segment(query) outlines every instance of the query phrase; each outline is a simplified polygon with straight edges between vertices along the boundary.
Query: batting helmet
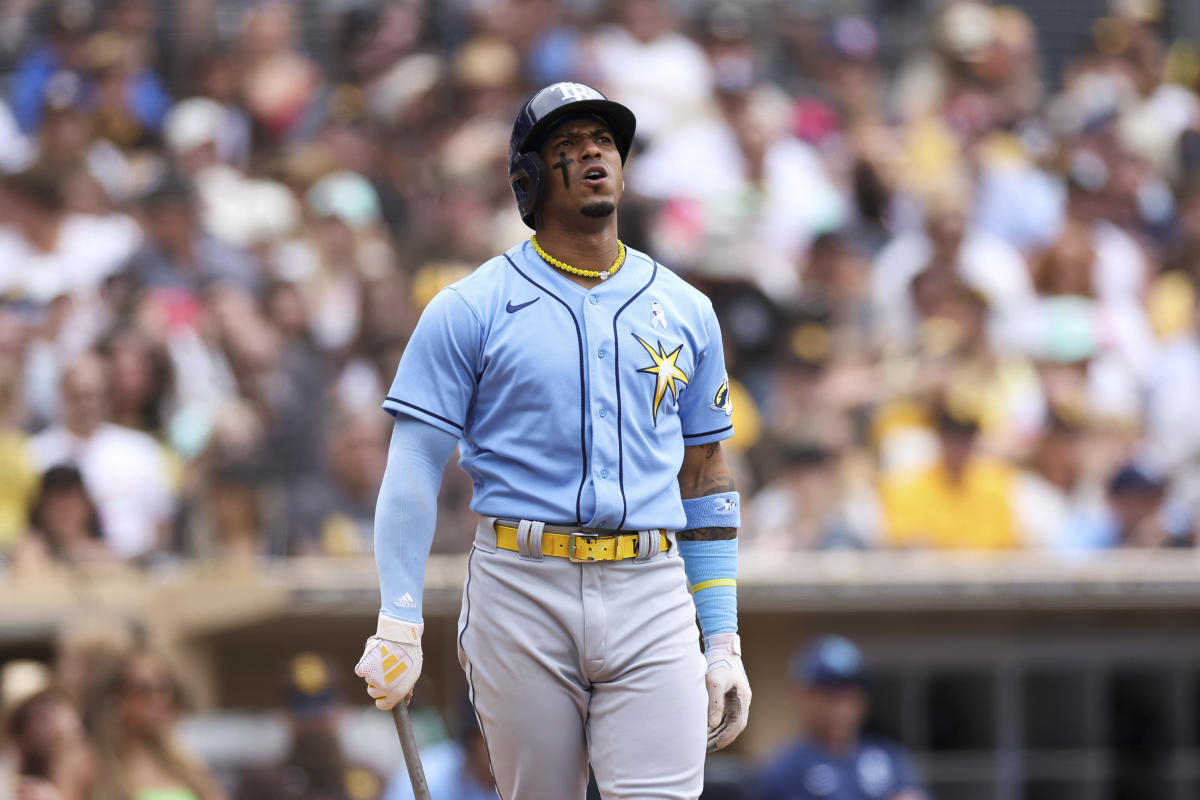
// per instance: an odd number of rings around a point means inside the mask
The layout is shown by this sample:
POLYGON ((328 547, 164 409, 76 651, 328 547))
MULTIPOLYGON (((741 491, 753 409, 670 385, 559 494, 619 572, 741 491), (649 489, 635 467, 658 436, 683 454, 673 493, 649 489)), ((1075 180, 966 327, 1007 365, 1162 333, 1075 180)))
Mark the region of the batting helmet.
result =
POLYGON ((624 164, 632 145, 636 123, 633 113, 626 107, 608 99, 596 89, 581 83, 561 82, 543 88, 526 102, 516 117, 510 141, 509 179, 522 219, 528 227, 534 228, 534 211, 545 184, 547 168, 537 151, 557 121, 574 114, 593 114, 606 120, 624 164))

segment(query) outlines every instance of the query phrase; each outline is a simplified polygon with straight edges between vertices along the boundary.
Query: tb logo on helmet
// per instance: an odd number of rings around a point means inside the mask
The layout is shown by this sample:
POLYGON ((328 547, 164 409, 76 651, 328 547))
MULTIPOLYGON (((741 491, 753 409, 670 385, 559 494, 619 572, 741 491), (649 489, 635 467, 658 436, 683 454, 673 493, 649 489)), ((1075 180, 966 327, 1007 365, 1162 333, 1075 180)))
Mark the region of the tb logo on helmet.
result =
POLYGON ((526 102, 516 117, 510 141, 509 181, 523 221, 531 228, 535 227, 534 212, 546 182, 547 168, 537 151, 545 135, 561 120, 572 114, 586 114, 602 118, 609 127, 624 165, 632 145, 636 124, 633 113, 624 106, 609 100, 598 90, 578 82, 559 82, 540 90, 526 102))
POLYGON ((570 82, 563 82, 551 86, 549 90, 559 92, 564 102, 572 102, 586 100, 601 100, 605 99, 602 94, 596 90, 588 86, 582 84, 570 82))

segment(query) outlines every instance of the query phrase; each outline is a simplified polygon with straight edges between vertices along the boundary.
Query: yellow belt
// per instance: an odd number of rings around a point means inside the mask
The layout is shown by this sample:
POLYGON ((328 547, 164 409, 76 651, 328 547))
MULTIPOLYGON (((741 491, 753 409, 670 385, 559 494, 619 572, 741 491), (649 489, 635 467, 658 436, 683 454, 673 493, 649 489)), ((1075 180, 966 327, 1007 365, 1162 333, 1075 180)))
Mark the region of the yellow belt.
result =
MULTIPOLYGON (((574 562, 612 561, 632 558, 638 555, 639 533, 592 534, 578 532, 568 533, 542 532, 542 553, 549 556, 564 557, 574 562)), ((495 526, 497 548, 519 552, 517 528, 497 522, 495 526)), ((669 549, 670 541, 666 533, 659 529, 659 553, 669 549)))

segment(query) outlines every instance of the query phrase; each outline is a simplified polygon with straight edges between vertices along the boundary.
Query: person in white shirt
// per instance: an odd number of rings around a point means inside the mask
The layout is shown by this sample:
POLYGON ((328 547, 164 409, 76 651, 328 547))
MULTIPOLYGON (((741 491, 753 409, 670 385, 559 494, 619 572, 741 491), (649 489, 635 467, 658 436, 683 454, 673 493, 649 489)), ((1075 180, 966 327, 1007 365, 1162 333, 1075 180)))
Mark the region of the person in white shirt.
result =
POLYGON ((666 0, 622 0, 616 4, 617 25, 602 27, 595 35, 586 51, 583 67, 612 96, 620 96, 637 116, 639 139, 653 144, 663 134, 706 112, 711 90, 711 70, 704 52, 693 39, 679 32, 671 3, 666 0))
POLYGON ((62 422, 32 437, 28 446, 35 465, 41 472, 59 464, 74 464, 80 469, 89 493, 97 504, 107 545, 121 557, 134 558, 146 555, 161 547, 176 504, 175 491, 169 479, 169 466, 162 447, 148 434, 105 421, 107 382, 100 357, 89 353, 76 360, 65 371, 61 382, 62 422))

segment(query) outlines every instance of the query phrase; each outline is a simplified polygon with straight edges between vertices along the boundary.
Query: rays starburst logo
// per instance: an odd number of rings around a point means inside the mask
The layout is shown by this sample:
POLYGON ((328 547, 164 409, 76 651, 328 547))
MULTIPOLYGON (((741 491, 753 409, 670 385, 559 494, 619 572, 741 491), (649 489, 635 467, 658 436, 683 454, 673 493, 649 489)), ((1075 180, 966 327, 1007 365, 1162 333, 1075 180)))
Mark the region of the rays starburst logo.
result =
POLYGON ((682 345, 667 353, 660 340, 656 342, 657 349, 633 333, 634 337, 650 356, 654 363, 649 366, 641 368, 637 372, 654 375, 656 379, 654 390, 652 411, 655 427, 657 423, 657 415, 661 402, 669 391, 673 400, 678 402, 678 394, 682 387, 687 385, 688 377, 679 367, 676 362, 682 350, 682 345))

